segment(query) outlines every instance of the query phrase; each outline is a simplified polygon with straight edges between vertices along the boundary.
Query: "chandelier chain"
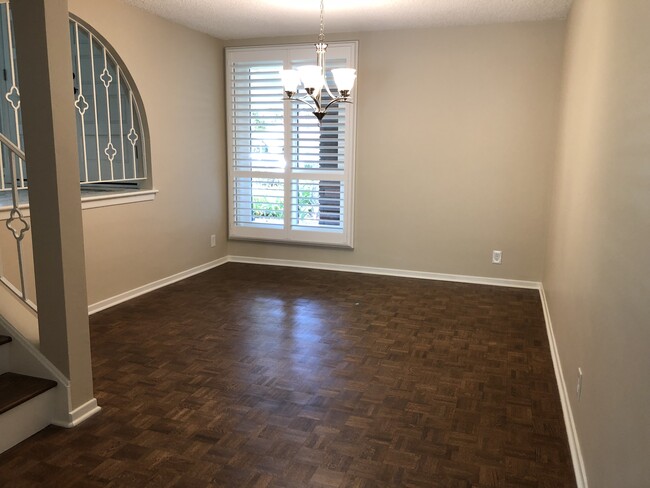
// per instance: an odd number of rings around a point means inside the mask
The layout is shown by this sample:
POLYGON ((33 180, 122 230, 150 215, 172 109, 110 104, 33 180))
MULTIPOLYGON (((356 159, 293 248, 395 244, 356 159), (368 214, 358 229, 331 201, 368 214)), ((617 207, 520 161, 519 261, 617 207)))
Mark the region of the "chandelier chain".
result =
POLYGON ((323 42, 324 40, 324 0, 320 0, 320 25, 319 42, 323 42))

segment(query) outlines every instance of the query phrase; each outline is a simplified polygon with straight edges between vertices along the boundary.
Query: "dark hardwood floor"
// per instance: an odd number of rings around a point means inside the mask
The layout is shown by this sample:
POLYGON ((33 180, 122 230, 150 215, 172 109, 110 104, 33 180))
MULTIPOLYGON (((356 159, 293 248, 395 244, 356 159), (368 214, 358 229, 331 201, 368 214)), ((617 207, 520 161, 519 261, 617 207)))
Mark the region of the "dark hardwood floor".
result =
POLYGON ((27 486, 78 487, 427 487, 575 487, 575 482, 538 291, 289 268, 228 264, 92 316, 91 329, 96 396, 104 411, 73 430, 50 427, 0 456, 0 486, 8 488, 27 486))

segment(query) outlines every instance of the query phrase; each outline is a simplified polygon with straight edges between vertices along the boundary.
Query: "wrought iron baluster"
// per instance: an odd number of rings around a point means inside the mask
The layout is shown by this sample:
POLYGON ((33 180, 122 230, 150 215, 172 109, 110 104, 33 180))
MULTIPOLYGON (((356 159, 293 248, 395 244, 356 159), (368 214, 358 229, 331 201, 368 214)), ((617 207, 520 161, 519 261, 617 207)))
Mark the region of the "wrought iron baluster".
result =
MULTIPOLYGON (((12 185, 11 189, 12 201, 12 207, 5 225, 12 234, 16 241, 16 245, 18 260, 18 267, 20 279, 20 289, 18 289, 3 276, 0 276, 0 281, 3 283, 24 302, 33 309, 36 310, 36 306, 27 297, 24 267, 23 240, 26 234, 30 229, 30 224, 25 218, 20 208, 20 201, 19 186, 18 182, 20 178, 19 172, 16 167, 21 161, 25 162, 25 155, 22 150, 5 136, 0 133, 0 146, 5 146, 9 152, 9 168, 12 185)), ((4 162, 4 151, 0 147, 0 153, 4 162)))

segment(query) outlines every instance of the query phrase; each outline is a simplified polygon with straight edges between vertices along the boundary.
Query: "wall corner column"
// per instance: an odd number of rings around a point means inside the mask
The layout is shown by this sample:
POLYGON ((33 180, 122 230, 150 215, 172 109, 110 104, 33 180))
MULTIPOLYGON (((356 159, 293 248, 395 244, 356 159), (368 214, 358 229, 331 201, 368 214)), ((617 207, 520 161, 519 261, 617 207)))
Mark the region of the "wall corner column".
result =
POLYGON ((11 5, 15 34, 25 148, 27 165, 37 303, 41 352, 63 373, 70 379, 70 409, 75 409, 93 399, 93 392, 83 233, 78 163, 77 134, 74 105, 69 29, 68 0, 12 0, 11 5))

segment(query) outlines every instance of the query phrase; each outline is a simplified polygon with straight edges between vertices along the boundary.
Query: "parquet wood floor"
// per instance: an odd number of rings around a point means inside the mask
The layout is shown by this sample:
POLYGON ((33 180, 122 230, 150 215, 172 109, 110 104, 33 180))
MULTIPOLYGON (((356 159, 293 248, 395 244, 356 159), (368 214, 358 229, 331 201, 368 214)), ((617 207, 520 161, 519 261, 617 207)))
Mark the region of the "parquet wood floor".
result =
POLYGON ((433 487, 456 488, 521 487, 558 488, 575 486, 568 446, 539 297, 537 291, 366 275, 231 263, 94 315, 90 321, 96 396, 104 411, 73 430, 50 427, 0 456, 0 486, 10 488, 27 486, 80 487, 433 487))

